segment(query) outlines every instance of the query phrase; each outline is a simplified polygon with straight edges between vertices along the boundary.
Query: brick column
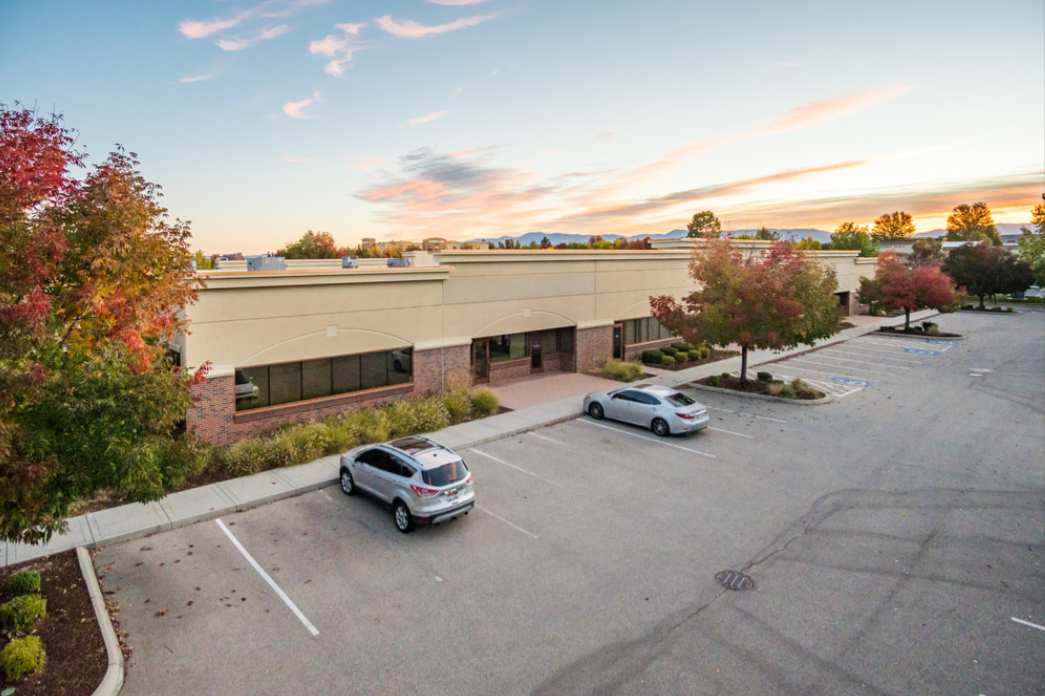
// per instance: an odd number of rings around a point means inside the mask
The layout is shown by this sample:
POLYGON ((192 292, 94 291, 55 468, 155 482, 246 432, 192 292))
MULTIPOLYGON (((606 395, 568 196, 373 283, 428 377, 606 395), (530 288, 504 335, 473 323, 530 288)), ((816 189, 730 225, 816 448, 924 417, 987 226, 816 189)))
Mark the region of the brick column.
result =
POLYGON ((218 445, 229 445, 236 439, 234 435, 233 418, 235 414, 235 379, 232 374, 210 378, 193 388, 192 392, 196 400, 195 406, 188 409, 186 415, 187 429, 200 439, 218 445))
POLYGON ((576 330, 575 344, 576 348, 576 372, 587 373, 601 367, 612 358, 613 344, 613 326, 607 326, 576 330))
POLYGON ((457 383, 472 385, 471 363, 471 345, 460 345, 421 351, 415 350, 413 354, 413 376, 416 393, 440 393, 453 384, 457 383))

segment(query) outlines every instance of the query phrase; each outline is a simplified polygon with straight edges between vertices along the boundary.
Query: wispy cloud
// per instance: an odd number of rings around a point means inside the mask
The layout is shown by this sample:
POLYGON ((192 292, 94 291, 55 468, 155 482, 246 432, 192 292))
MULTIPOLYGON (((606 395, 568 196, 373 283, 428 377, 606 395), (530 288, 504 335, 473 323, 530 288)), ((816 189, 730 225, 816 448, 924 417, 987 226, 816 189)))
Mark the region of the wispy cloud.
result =
POLYGON ((334 25, 343 32, 343 36, 327 35, 324 39, 311 42, 309 47, 312 54, 334 58, 325 66, 325 72, 336 77, 343 73, 343 65, 351 60, 353 53, 364 48, 361 44, 355 40, 360 34, 361 30, 368 25, 364 23, 347 23, 334 25))
POLYGON ((415 125, 425 123, 444 118, 448 116, 448 112, 444 111, 430 113, 424 116, 409 119, 408 122, 411 125, 415 125))
POLYGON ((774 134, 805 127, 830 120, 862 110, 874 105, 897 98, 915 89, 915 85, 909 82, 900 82, 836 96, 802 105, 789 111, 769 125, 761 134, 774 134))
POLYGON ((209 21, 199 21, 187 19, 179 23, 178 30, 186 37, 190 39, 200 39, 223 30, 235 27, 254 14, 251 9, 237 14, 226 19, 213 19, 209 21))
POLYGON ((480 15, 459 19, 449 23, 435 26, 424 26, 412 20, 395 21, 388 15, 375 19, 375 23, 383 30, 395 36, 403 38, 416 38, 453 31, 478 24, 496 18, 494 14, 480 15))
POLYGON ((488 0, 426 0, 428 3, 445 6, 461 6, 479 4, 488 0))
POLYGON ((366 172, 370 171, 374 167, 384 163, 386 160, 382 158, 371 158, 357 162, 353 162, 346 164, 346 167, 357 171, 366 172))
POLYGON ((319 91, 315 91, 312 98, 305 99, 298 102, 289 102, 282 107, 282 111, 291 118, 302 119, 314 118, 314 115, 303 114, 302 110, 310 106, 315 102, 320 100, 320 95, 319 91))
POLYGON ((229 39, 217 40, 216 45, 226 51, 238 51, 249 47, 262 41, 273 39, 289 31, 290 27, 287 25, 279 25, 279 26, 264 28, 260 31, 254 34, 248 36, 229 39))
POLYGON ((183 77, 178 81, 181 83, 192 83, 204 81, 211 79, 213 75, 209 73, 204 73, 206 74, 192 75, 183 77))

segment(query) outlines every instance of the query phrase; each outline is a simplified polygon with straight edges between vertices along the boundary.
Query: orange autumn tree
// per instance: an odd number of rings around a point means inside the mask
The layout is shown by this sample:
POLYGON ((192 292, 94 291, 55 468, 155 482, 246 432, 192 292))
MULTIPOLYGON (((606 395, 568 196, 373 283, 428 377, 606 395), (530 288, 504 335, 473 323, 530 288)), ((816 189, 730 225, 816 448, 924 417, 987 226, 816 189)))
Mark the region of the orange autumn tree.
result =
POLYGON ((913 310, 928 309, 946 310, 955 303, 956 297, 954 285, 950 278, 942 272, 937 264, 919 265, 912 268, 904 264, 895 252, 885 252, 879 256, 873 281, 861 281, 861 289, 858 294, 859 301, 867 305, 873 301, 887 310, 903 310, 905 314, 905 333, 911 333, 910 315, 913 310))
POLYGON ((698 250, 690 266, 690 276, 701 284, 699 289, 680 300, 667 296, 651 297, 651 313, 665 326, 690 342, 703 342, 722 347, 737 343, 742 353, 741 382, 746 382, 748 348, 781 350, 802 344, 813 345, 816 340, 835 334, 840 322, 840 308, 836 297, 837 281, 834 269, 824 267, 812 257, 799 253, 790 242, 774 242, 766 255, 745 257, 726 240, 710 240, 706 250, 698 250))
POLYGON ((191 458, 191 443, 175 441, 171 433, 192 402, 189 386, 203 375, 189 376, 172 367, 166 357, 168 343, 184 325, 178 309, 196 300, 187 223, 167 221, 166 211, 159 203, 159 188, 142 178, 135 155, 119 149, 79 180, 74 175, 85 157, 74 149, 73 135, 57 117, 43 118, 30 110, 0 106, 0 314, 0 516, 0 540, 39 542, 64 527, 64 518, 73 502, 107 488, 134 501, 155 500, 181 483, 191 458))

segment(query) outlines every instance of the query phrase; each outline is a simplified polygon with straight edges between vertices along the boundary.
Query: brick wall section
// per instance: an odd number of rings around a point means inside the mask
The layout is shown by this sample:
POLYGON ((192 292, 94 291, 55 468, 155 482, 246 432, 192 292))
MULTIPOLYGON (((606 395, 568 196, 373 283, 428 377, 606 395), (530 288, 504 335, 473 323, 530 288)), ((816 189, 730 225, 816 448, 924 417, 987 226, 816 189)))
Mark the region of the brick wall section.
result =
POLYGON ((587 373, 601 367, 612 358, 613 336, 613 326, 606 326, 587 329, 577 329, 575 338, 576 354, 576 372, 587 373))
POLYGON ((491 385, 502 384, 531 374, 531 359, 528 355, 526 358, 517 360, 489 364, 489 382, 491 385))
POLYGON ((210 378, 192 389, 197 404, 186 412, 186 425, 188 430, 194 432, 199 439, 216 444, 223 445, 232 442, 231 435, 233 428, 233 417, 235 413, 234 400, 234 375, 210 378))
POLYGON ((439 393, 453 384, 460 382, 466 385, 471 385, 473 381, 471 371, 471 346, 465 345, 414 352, 413 376, 417 394, 439 393))
POLYGON ((555 352, 543 355, 542 362, 544 373, 552 373, 575 372, 575 359, 572 354, 555 352))

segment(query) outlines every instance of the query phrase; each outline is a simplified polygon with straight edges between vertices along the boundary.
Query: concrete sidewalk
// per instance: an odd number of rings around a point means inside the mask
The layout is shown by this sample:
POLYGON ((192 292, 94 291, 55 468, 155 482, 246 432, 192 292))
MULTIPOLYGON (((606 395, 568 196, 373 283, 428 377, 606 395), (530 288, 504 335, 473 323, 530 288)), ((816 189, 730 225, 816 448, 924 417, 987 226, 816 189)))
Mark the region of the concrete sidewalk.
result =
MULTIPOLYGON (((146 504, 131 504, 70 518, 68 533, 54 536, 47 544, 38 546, 0 542, 0 567, 84 546, 92 548, 185 526, 335 484, 338 478, 339 455, 331 455, 309 463, 270 471, 174 493, 157 502, 146 504)), ((464 449, 493 440, 581 416, 584 390, 574 395, 533 406, 450 427, 429 435, 434 440, 452 449, 464 449)), ((749 368, 877 331, 879 326, 903 324, 903 317, 881 319, 848 329, 816 344, 787 351, 754 351, 747 356, 749 368)), ((677 386, 713 375, 740 369, 740 356, 722 361, 656 376, 641 382, 677 386)), ((912 314, 912 322, 937 315, 933 310, 912 314)), ((587 383, 577 382, 577 388, 588 387, 587 383)))

